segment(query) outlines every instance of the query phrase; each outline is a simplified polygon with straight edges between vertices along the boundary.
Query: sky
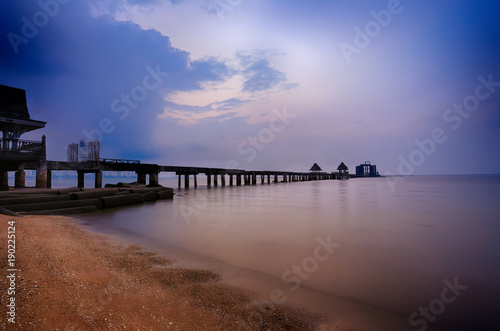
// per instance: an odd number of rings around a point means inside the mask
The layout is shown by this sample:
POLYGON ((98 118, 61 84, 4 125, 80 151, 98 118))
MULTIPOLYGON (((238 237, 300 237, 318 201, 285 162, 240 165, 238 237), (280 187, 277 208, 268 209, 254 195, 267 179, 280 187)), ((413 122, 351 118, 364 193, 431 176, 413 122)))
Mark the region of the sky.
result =
POLYGON ((316 162, 326 171, 334 171, 342 161, 354 172, 355 166, 368 161, 376 165, 380 173, 400 175, 500 173, 500 52, 500 1, 444 1, 416 0, 364 1, 343 0, 321 1, 289 0, 48 0, 32 1, 1 1, 0 8, 0 84, 25 89, 31 118, 48 122, 45 128, 25 134, 22 139, 38 140, 46 134, 48 159, 66 161, 66 145, 81 140, 101 140, 101 157, 140 160, 145 163, 168 165, 268 170, 306 171, 316 162))

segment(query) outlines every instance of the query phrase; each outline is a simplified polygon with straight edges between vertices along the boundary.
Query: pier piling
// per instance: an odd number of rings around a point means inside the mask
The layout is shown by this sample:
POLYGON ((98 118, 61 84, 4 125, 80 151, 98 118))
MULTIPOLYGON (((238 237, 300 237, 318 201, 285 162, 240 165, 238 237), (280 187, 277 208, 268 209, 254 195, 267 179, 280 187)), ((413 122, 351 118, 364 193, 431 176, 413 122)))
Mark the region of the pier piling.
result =
POLYGON ((157 186, 159 183, 159 173, 157 172, 153 172, 149 174, 149 185, 152 186, 157 186))
POLYGON ((8 179, 8 172, 5 170, 0 169, 0 189, 1 191, 5 191, 9 190, 8 179))
POLYGON ((47 181, 46 188, 52 188, 52 170, 47 170, 47 181))
POLYGON ((25 186, 25 178, 24 163, 23 163, 19 165, 18 170, 15 174, 15 188, 24 188, 25 186))
POLYGON ((45 160, 40 160, 38 163, 38 167, 36 170, 36 188, 46 188, 47 186, 47 161, 45 160))
POLYGON ((100 170, 95 172, 95 188, 102 188, 102 170, 100 170))
POLYGON ((78 179, 77 186, 79 188, 84 188, 84 171, 77 171, 77 175, 78 179))
POLYGON ((145 185, 146 183, 146 173, 140 172, 136 172, 137 174, 137 183, 140 184, 145 185))

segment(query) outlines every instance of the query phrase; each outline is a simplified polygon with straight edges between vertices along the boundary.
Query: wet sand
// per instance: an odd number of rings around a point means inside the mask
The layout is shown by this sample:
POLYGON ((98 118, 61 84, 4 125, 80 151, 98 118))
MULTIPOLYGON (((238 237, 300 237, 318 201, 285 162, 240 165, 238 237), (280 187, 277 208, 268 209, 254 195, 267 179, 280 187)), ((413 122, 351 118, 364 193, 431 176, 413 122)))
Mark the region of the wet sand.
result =
POLYGON ((106 236, 88 232, 69 218, 50 216, 34 216, 16 217, 0 215, 1 226, 0 230, 2 262, 0 285, 1 291, 0 328, 10 330, 101 330, 105 329, 176 330, 321 330, 333 329, 320 323, 320 319, 285 307, 258 303, 252 293, 246 290, 222 284, 217 274, 201 270, 172 268, 170 261, 152 252, 145 251, 135 245, 128 245, 106 236), (4 290, 12 286, 6 261, 9 222, 15 222, 16 249, 15 254, 15 295, 4 290), (8 321, 7 302, 15 297, 15 324, 8 321))

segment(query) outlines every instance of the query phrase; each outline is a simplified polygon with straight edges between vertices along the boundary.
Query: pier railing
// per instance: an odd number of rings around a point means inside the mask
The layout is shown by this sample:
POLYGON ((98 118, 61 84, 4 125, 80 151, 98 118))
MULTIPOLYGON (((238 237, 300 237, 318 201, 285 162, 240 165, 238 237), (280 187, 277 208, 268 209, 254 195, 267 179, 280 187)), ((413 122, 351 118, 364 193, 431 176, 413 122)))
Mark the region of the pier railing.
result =
POLYGON ((140 160, 135 160, 119 159, 101 158, 98 160, 101 162, 105 162, 119 164, 140 164, 140 160))
POLYGON ((24 156, 29 155, 37 156, 44 155, 45 151, 45 146, 44 141, 36 141, 16 139, 2 138, 0 141, 0 151, 5 152, 10 152, 10 154, 16 154, 18 153, 24 156))

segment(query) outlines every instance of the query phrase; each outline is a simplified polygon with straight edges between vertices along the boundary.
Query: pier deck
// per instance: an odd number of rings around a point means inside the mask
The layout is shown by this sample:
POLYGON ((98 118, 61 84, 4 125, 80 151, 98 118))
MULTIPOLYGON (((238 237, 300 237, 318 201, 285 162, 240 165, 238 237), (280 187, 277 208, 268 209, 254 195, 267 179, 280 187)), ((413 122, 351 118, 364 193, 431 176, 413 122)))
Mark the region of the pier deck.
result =
POLYGON ((25 169, 37 170, 37 186, 51 188, 52 171, 76 171, 78 175, 78 180, 77 187, 84 188, 84 173, 95 173, 95 187, 98 188, 102 187, 102 173, 106 171, 120 171, 135 172, 137 175, 137 182, 145 185, 149 174, 149 185, 158 185, 159 172, 174 173, 178 176, 178 187, 190 188, 192 177, 193 181, 193 188, 198 186, 197 176, 201 174, 207 177, 207 187, 226 186, 226 180, 229 179, 228 186, 251 185, 255 185, 260 181, 261 184, 267 183, 288 182, 315 180, 338 179, 338 173, 312 172, 270 171, 200 167, 180 166, 171 166, 143 163, 137 160, 105 159, 98 161, 76 162, 46 161, 46 164, 40 165, 40 162, 29 162, 25 164, 25 169))

